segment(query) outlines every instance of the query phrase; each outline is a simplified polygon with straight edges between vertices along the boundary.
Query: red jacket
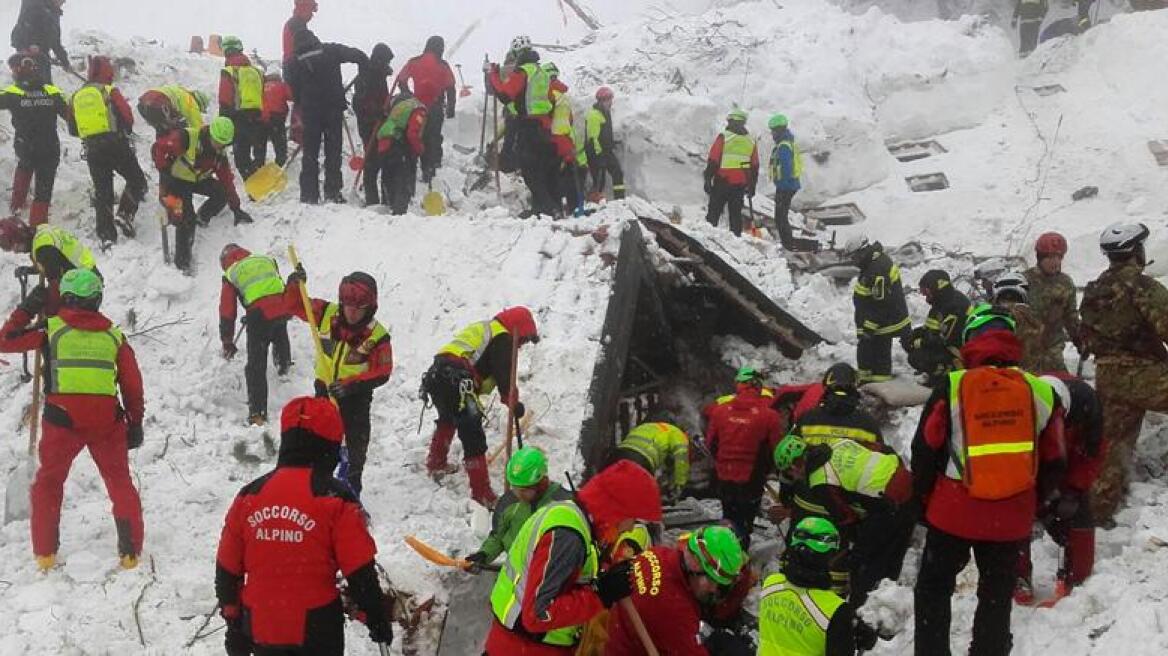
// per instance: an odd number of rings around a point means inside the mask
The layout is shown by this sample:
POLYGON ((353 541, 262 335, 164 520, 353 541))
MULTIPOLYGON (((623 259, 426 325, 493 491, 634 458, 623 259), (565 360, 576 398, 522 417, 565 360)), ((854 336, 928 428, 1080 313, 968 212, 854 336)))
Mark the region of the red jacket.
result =
POLYGON ((757 181, 759 166, 759 161, 757 143, 752 150, 749 169, 725 169, 721 168, 724 140, 723 134, 719 133, 711 147, 708 155, 707 170, 716 169, 716 175, 729 185, 737 187, 747 187, 757 181))
MULTIPOLYGON (((405 135, 407 144, 414 155, 420 157, 424 150, 423 133, 428 114, 426 107, 420 106, 412 112, 408 120, 405 135)), ((391 137, 379 138, 377 140, 378 153, 384 154, 389 152, 395 140, 391 137)))
POLYGON ((715 458, 715 468, 718 481, 738 483, 755 482, 761 484, 769 467, 770 455, 784 435, 784 426, 780 415, 768 406, 770 399, 762 396, 757 388, 747 388, 736 395, 731 401, 715 405, 709 409, 709 423, 707 428, 706 441, 715 458))
POLYGON ((1087 382, 1066 372, 1049 372, 1042 375, 1056 377, 1064 383, 1071 397, 1064 425, 1067 454, 1067 472, 1061 488, 1083 494, 1090 490, 1098 476, 1106 459, 1109 443, 1107 436, 1102 434, 1103 425, 1102 408, 1096 392, 1087 382))
POLYGON ((233 53, 225 56, 224 67, 221 71, 218 94, 220 114, 229 114, 235 111, 235 101, 236 85, 235 81, 225 69, 229 66, 251 66, 250 60, 244 53, 233 53))
MULTIPOLYGON (((523 105, 526 92, 526 75, 522 69, 517 68, 503 81, 498 68, 494 67, 489 73, 488 80, 494 93, 500 96, 503 102, 515 102, 519 105, 523 105)), ((552 117, 550 112, 546 115, 534 117, 544 129, 550 131, 552 117)), ((551 89, 549 85, 549 100, 551 100, 551 89)))
MULTIPOLYGON (((393 370, 393 356, 390 338, 387 334, 367 355, 368 368, 365 372, 339 381, 347 385, 357 384, 370 390, 387 382, 393 370)), ((376 311, 375 306, 370 313, 371 317, 363 326, 350 326, 343 320, 343 310, 338 310, 337 318, 332 322, 330 333, 320 336, 337 341, 343 341, 354 347, 358 346, 368 338, 372 331, 373 321, 372 316, 376 311)), ((299 283, 286 285, 283 299, 285 312, 302 320, 307 321, 301 296, 299 283)), ((318 322, 325 311, 331 303, 322 299, 311 299, 313 313, 318 322)))
POLYGON ((303 645, 306 640, 306 619, 311 611, 327 606, 338 599, 336 571, 347 577, 372 564, 377 551, 358 502, 339 488, 340 484, 326 474, 314 477, 311 467, 282 466, 241 489, 227 513, 217 552, 217 590, 222 604, 241 603, 249 611, 251 634, 256 643, 266 645, 303 645))
MULTIPOLYGON (((206 125, 199 134, 201 142, 194 167, 201 172, 213 171, 215 177, 222 185, 227 196, 228 204, 232 209, 238 209, 241 204, 234 183, 234 174, 224 152, 216 152, 213 147, 206 144, 208 132, 206 125)), ((174 130, 158 139, 152 147, 152 158, 157 169, 164 174, 160 179, 160 195, 171 193, 165 187, 171 165, 187 151, 189 136, 187 130, 174 130)))
POLYGON ((282 123, 289 111, 289 104, 293 98, 289 85, 279 80, 265 81, 264 88, 262 114, 262 121, 267 122, 276 117, 277 122, 282 123))
POLYGON ((455 77, 448 63, 433 53, 426 52, 411 58, 399 72, 394 85, 402 89, 408 89, 412 80, 412 92, 415 97, 429 108, 445 93, 447 108, 453 107, 455 95, 455 77))
MULTIPOLYGON (((949 457, 950 415, 947 384, 942 384, 937 390, 924 411, 913 445, 913 474, 916 493, 926 497, 926 521, 933 527, 948 534, 969 540, 1001 542, 1028 539, 1034 522, 1040 487, 1045 495, 1056 486, 1065 464, 1065 450, 1063 432, 1063 408, 1057 403, 1050 419, 1037 440, 1037 454, 1039 458, 1039 481, 1029 490, 1004 500, 983 500, 970 497, 964 484, 943 474, 949 457)), ((1022 347, 1016 336, 1009 331, 995 330, 980 335, 963 346, 961 352, 963 363, 970 369, 993 363, 1004 365, 1020 362, 1022 347)))
POLYGON ((307 29, 307 24, 311 19, 314 13, 314 9, 302 6, 296 6, 291 17, 285 22, 282 33, 282 61, 286 62, 294 56, 294 38, 296 33, 302 29, 307 29))
MULTIPOLYGON (((705 656, 709 653, 699 640, 701 608, 688 586, 686 573, 683 568, 683 556, 677 547, 655 546, 633 560, 632 576, 634 584, 631 599, 658 651, 669 656, 705 656)), ((605 648, 604 656, 642 656, 646 654, 640 640, 621 607, 615 606, 610 613, 608 620, 608 641, 605 648)))
MULTIPOLYGON (((117 381, 121 396, 121 406, 117 397, 85 394, 47 394, 45 407, 56 406, 67 413, 74 429, 83 430, 106 428, 121 420, 131 426, 141 426, 144 414, 144 397, 142 380, 134 352, 127 341, 123 341, 116 355, 117 381), (124 411, 124 419, 120 416, 124 411)), ((0 329, 0 352, 15 353, 40 349, 46 346, 46 331, 42 329, 27 329, 34 317, 18 307, 0 329)), ((67 324, 78 329, 103 331, 112 327, 112 321, 97 312, 62 306, 57 316, 67 324)), ((46 362, 43 369, 46 393, 51 387, 51 363, 46 362)))

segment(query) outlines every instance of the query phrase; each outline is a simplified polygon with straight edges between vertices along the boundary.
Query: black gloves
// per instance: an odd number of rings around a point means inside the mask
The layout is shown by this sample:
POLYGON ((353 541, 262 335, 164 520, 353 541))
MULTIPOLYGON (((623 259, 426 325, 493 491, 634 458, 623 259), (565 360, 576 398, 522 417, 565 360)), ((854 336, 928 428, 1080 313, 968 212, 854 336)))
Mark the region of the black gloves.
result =
POLYGON ((865 622, 857 617, 854 630, 855 645, 858 650, 863 651, 869 651, 873 649, 879 636, 876 630, 865 622))
POLYGON ((445 118, 449 119, 453 119, 455 116, 455 110, 453 106, 446 108, 445 118))
POLYGON ((522 402, 516 400, 513 410, 515 419, 520 419, 524 417, 526 412, 525 406, 522 402))
POLYGON ((466 570, 468 572, 474 574, 480 574, 482 565, 486 564, 488 559, 485 553, 481 551, 477 551, 465 557, 465 560, 471 564, 466 570))
POLYGON ((386 618, 380 618, 376 621, 370 618, 367 625, 369 633, 370 640, 376 643, 388 645, 392 643, 394 635, 392 623, 386 618))
POLYGON ((295 283, 304 284, 307 278, 307 274, 302 264, 298 263, 295 269, 287 276, 287 283, 289 286, 295 283))
POLYGON ((141 424, 129 425, 127 433, 127 449, 135 449, 141 446, 144 440, 144 432, 141 424))
POLYGON ((234 218, 234 225, 246 224, 250 224, 254 222, 253 218, 245 211, 241 208, 233 208, 232 211, 234 218))
POLYGON ((220 613, 226 623, 226 632, 224 642, 225 650, 228 656, 250 656, 254 648, 251 638, 244 629, 240 608, 236 603, 221 607, 220 613))
POLYGON ((24 300, 19 304, 18 308, 24 311, 31 316, 36 316, 40 314, 44 307, 47 293, 47 288, 44 286, 38 286, 32 288, 27 294, 24 300))
POLYGON ((746 192, 747 196, 753 198, 756 194, 756 186, 752 184, 747 187, 746 192))
POLYGON ((708 195, 712 193, 713 187, 713 180, 712 176, 705 176, 703 188, 705 193, 708 195))
POLYGON ((333 398, 338 400, 349 396, 353 390, 352 386, 343 383, 339 381, 335 381, 329 384, 328 389, 329 395, 333 398))
POLYGON ((632 561, 623 561, 613 566, 601 574, 593 581, 597 594, 606 608, 610 607, 621 600, 631 595, 632 591, 632 583, 630 575, 632 561))
POLYGON ((232 342, 224 342, 222 345, 222 354, 225 360, 230 360, 238 353, 238 349, 236 345, 232 342))

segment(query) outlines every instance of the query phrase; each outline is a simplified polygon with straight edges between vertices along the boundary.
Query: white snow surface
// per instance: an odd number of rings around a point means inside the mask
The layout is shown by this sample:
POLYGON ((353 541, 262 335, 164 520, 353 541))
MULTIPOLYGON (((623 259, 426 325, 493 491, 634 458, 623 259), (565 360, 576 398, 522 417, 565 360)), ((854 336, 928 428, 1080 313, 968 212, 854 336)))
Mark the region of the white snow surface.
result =
MULTIPOLYGON (((1154 275, 1167 273, 1165 169, 1156 166, 1145 141, 1167 137, 1168 98, 1153 64, 1168 55, 1168 11, 1118 16, 1078 38, 1051 41, 1022 63, 1014 60, 1013 36, 975 17, 905 23, 875 8, 853 14, 826 0, 787 2, 621 2, 587 2, 607 26, 578 49, 553 54, 581 109, 601 82, 617 89, 616 125, 632 189, 665 210, 679 205, 685 228, 829 340, 795 363, 731 337, 714 344, 728 365, 764 362, 777 382, 814 379, 831 361, 853 358, 849 293, 823 277, 791 273, 781 250, 768 240, 735 238, 704 223, 699 179, 707 148, 733 103, 749 110, 752 133, 762 134, 769 112, 786 112, 806 154, 805 188, 795 205, 856 201, 869 217, 861 228, 889 245, 922 241, 926 261, 904 271, 909 288, 928 267, 969 274, 973 256, 1025 254, 1037 233, 1057 228, 1071 241, 1065 269, 1082 285, 1105 266, 1094 244, 1101 227, 1115 220, 1148 222, 1154 275), (948 152, 904 165, 889 155, 885 142, 935 138, 948 152), (951 189, 912 194, 906 175, 946 172, 951 189), (1073 203, 1069 194, 1086 184, 1099 187, 1098 197, 1073 203), (1031 88, 1056 82, 1067 92, 1040 98, 1031 88)), ((464 553, 477 546, 463 473, 437 486, 422 471, 433 412, 418 432, 417 384, 434 351, 464 324, 519 302, 534 307, 544 340, 521 353, 521 387, 536 418, 531 442, 549 447, 554 472, 580 469, 576 443, 612 274, 601 255, 615 255, 622 222, 656 210, 646 202, 613 203, 587 220, 556 224, 516 220, 520 186, 504 178, 502 207, 492 191, 463 194, 465 157, 448 150, 438 186, 448 194, 453 212, 443 218, 391 217, 352 206, 305 208, 295 202, 295 183, 277 202, 248 206, 257 224, 236 228, 225 213, 197 237, 195 277, 184 277, 160 262, 157 213, 149 200, 139 216, 139 236, 98 257, 109 286, 103 310, 126 328, 132 311, 139 330, 177 319, 188 320, 132 339, 145 375, 147 394, 146 446, 131 455, 146 511, 146 562, 135 572, 116 572, 114 532, 103 487, 88 456, 80 455, 66 487, 60 568, 45 577, 34 572, 25 521, 0 529, 0 654, 221 654, 220 634, 183 648, 213 604, 213 558, 221 519, 236 489, 270 467, 243 465, 230 456, 237 441, 258 449, 260 431, 246 428, 242 362, 222 362, 217 341, 218 251, 229 240, 282 259, 288 242, 298 245, 314 295, 331 299, 339 278, 355 268, 371 272, 381 286, 379 317, 393 333, 396 367, 390 382, 376 392, 365 500, 389 575, 401 589, 445 600, 447 580, 401 544, 413 532, 443 549, 464 553), (587 233, 603 225, 611 236, 600 244, 587 233), (133 606, 138 609, 145 648, 139 641, 133 606)), ((1168 654, 1163 628, 1168 491, 1163 483, 1168 427, 1163 416, 1149 415, 1140 445, 1131 501, 1113 531, 1100 531, 1095 576, 1053 610, 1014 610, 1015 654, 1168 654)), ((536 42, 575 43, 587 32, 570 14, 566 23, 553 0, 467 3, 436 0, 425 5, 351 0, 324 3, 312 27, 324 38, 364 46, 386 39, 403 62, 431 32, 446 34, 448 44, 477 17, 483 19, 458 55, 475 90, 446 129, 447 144, 474 145, 480 131, 480 52, 500 53, 514 34, 528 31, 536 42)), ((245 41, 272 57, 289 2, 208 0, 194 16, 138 0, 66 4, 65 25, 75 57, 96 51, 135 58, 139 71, 119 82, 128 97, 174 79, 214 91, 218 60, 183 53, 190 30, 225 33, 228 17, 245 41)), ((52 217, 94 243, 88 182, 77 141, 66 136, 52 217)), ((906 654, 912 643, 912 590, 920 550, 913 548, 899 584, 886 583, 864 611, 901 632, 872 653, 906 654)), ((8 356, 0 393, 12 400, 0 407, 0 460, 8 470, 23 458, 26 430, 20 425, 30 389, 17 381, 18 358, 8 356)), ((312 349, 305 326, 292 324, 294 370, 271 388, 270 415, 290 397, 310 391, 312 349)), ((953 645, 964 651, 976 604, 973 569, 962 574, 954 601, 953 645)), ((1036 585, 1049 592, 1058 550, 1045 537, 1035 545, 1036 585)), ((890 438, 906 456, 917 412, 897 413, 890 438)), ((11 179, 10 129, 0 126, 0 180, 11 179)), ((348 654, 376 653, 359 627, 349 626, 348 654)), ((0 308, 16 305, 16 285, 0 286, 0 308)), ((493 446, 503 431, 497 407, 489 433, 493 446)), ((926 308, 915 294, 909 306, 919 322, 926 308)), ((12 2, 0 8, 0 24, 11 24, 12 2)), ((5 271, 26 260, 2 253, 5 271)))

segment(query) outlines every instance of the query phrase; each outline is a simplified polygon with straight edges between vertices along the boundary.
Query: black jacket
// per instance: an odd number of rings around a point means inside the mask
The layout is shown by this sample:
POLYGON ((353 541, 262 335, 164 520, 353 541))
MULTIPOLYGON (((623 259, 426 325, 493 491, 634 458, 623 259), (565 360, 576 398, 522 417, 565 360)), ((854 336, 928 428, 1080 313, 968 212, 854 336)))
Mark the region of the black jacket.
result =
POLYGON ((865 333, 869 335, 895 336, 908 331, 909 320, 899 267, 881 250, 877 249, 870 252, 864 260, 858 263, 861 271, 853 289, 854 318, 858 333, 865 333))
POLYGON ((925 329, 934 332, 943 340, 946 346, 959 349, 962 343, 962 332, 966 316, 971 303, 969 298, 951 285, 947 285, 937 290, 925 323, 925 329))
POLYGON ((68 111, 67 104, 61 92, 51 85, 43 85, 39 83, 21 82, 0 91, 0 111, 7 110, 12 113, 12 123, 16 133, 14 147, 18 158, 24 159, 59 151, 60 145, 57 122, 58 118, 68 121, 68 111))
POLYGON ((18 51, 25 51, 31 46, 37 46, 46 54, 50 52, 62 63, 68 61, 68 55, 61 42, 60 18, 63 12, 52 4, 51 0, 22 0, 20 12, 11 34, 11 46, 18 51))
POLYGON ((340 113, 347 107, 341 71, 341 63, 353 63, 365 67, 369 58, 361 50, 335 43, 320 43, 311 31, 305 30, 296 35, 296 55, 291 59, 284 73, 285 79, 292 89, 294 102, 300 106, 305 114, 340 113))

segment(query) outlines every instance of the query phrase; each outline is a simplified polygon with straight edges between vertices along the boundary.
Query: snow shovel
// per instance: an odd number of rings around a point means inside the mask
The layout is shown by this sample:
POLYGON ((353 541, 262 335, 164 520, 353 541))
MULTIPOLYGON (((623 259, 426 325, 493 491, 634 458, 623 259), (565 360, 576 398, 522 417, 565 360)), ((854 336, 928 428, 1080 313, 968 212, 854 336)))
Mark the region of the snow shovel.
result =
POLYGON ((287 185, 287 178, 286 171, 300 152, 299 144, 294 150, 284 166, 271 162, 267 163, 247 178, 244 185, 246 193, 255 202, 260 202, 284 190, 287 185))
POLYGON ((42 352, 37 350, 34 361, 33 380, 33 397, 29 412, 29 437, 27 457, 10 476, 6 487, 4 517, 4 524, 17 520, 29 519, 30 514, 30 489, 36 451, 39 425, 39 411, 41 388, 41 372, 42 352))
POLYGON ((461 64, 456 64, 457 69, 460 83, 461 83, 461 87, 459 91, 459 97, 467 97, 471 95, 471 87, 465 83, 462 72, 461 64))
POLYGON ((427 216, 439 216, 445 214, 445 200, 440 192, 433 190, 432 181, 428 183, 428 191, 424 196, 422 200, 421 205, 427 216))
MULTIPOLYGON (((440 566, 456 568, 466 570, 471 567, 472 563, 464 559, 456 559, 429 545, 412 534, 405 537, 405 542, 421 556, 428 561, 440 566)), ((480 565, 480 569, 488 571, 499 571, 500 565, 480 565)))
MULTIPOLYGON (((325 360, 325 357, 317 321, 313 310, 311 301, 307 293, 305 284, 303 282, 299 285, 301 300, 304 307, 305 315, 313 340, 317 363, 325 360)), ((294 269, 299 268, 300 263, 294 246, 290 244, 287 251, 290 262, 294 269)), ((334 382, 332 379, 324 381, 326 384, 334 382)), ((337 402, 330 396, 334 403, 337 402)))
POLYGON ((344 117, 344 125, 346 137, 350 149, 349 168, 355 172, 363 171, 365 160, 364 155, 359 153, 355 147, 347 115, 344 117))

